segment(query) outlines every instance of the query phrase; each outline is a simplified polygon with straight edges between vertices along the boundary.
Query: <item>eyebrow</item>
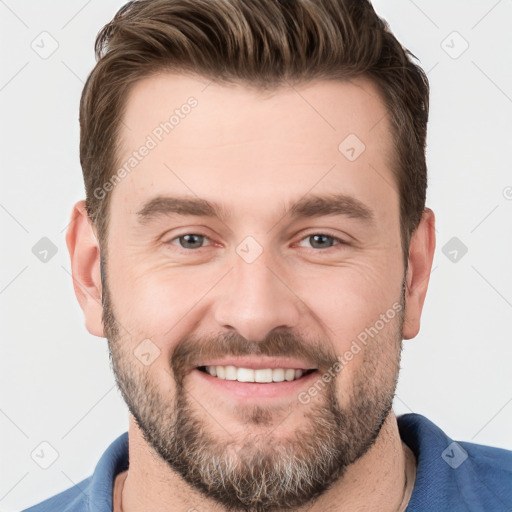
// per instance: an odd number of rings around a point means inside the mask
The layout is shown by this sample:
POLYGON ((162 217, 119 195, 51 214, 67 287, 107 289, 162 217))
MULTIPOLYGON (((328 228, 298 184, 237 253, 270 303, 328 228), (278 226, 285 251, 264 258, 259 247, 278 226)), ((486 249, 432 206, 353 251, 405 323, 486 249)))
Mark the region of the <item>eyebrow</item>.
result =
MULTIPOLYGON (((329 195, 309 195, 303 197, 289 206, 284 215, 297 219, 310 218, 333 215, 341 215, 371 223, 375 222, 375 214, 371 209, 359 200, 346 194, 331 194, 329 195)), ((220 220, 228 220, 231 213, 221 205, 199 198, 189 198, 177 196, 157 196, 144 203, 141 209, 136 213, 139 223, 146 224, 157 218, 174 214, 184 216, 198 216, 216 218, 220 220)))

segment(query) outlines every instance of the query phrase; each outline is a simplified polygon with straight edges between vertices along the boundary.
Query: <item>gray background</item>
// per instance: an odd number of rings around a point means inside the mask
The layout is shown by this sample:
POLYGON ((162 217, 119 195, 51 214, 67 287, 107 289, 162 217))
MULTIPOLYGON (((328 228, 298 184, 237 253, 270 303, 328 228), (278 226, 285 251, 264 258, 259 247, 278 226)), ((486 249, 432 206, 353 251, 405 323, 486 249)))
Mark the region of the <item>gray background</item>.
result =
MULTIPOLYGON (((124 1, 31 1, 0 0, 1 47, 0 90, 1 126, 1 162, 0 219, 3 246, 0 279, 1 334, 0 381, 2 392, 0 402, 0 511, 16 511, 67 488, 90 475, 102 452, 115 437, 127 430, 127 410, 115 386, 109 367, 106 341, 89 335, 73 291, 65 235, 73 203, 85 196, 78 156, 78 105, 83 83, 94 64, 93 43, 98 30, 112 17, 124 1), (57 253, 40 253, 48 247, 47 236, 57 253)), ((512 130, 511 1, 376 0, 374 6, 387 19, 396 35, 420 60, 431 81, 431 117, 428 140, 429 187, 428 204, 437 215, 437 248, 419 336, 406 342, 395 404, 395 413, 417 412, 428 417, 455 439, 512 449, 512 387, 510 379, 512 298, 511 252, 512 248, 512 178, 510 155, 512 130)))

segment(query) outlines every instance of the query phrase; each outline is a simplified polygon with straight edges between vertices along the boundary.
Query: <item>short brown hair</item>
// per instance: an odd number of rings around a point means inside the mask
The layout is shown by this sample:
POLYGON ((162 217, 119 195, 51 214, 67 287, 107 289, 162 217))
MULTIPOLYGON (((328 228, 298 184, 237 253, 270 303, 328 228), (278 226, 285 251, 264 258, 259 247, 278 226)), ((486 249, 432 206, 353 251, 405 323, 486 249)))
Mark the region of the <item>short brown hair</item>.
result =
POLYGON ((413 55, 399 43, 390 31, 386 22, 379 18, 368 0, 137 0, 126 3, 99 33, 95 43, 97 63, 86 81, 80 103, 80 156, 86 191, 86 210, 97 228, 100 244, 106 248, 110 193, 99 199, 95 193, 112 177, 119 164, 120 128, 129 90, 136 82, 157 72, 168 71, 199 75, 216 82, 237 83, 264 89, 318 79, 351 79, 359 76, 369 78, 378 88, 389 113, 394 139, 394 172, 399 191, 401 239, 405 265, 407 261, 410 238, 420 221, 425 205, 427 178, 425 151, 429 101, 429 85, 425 72, 411 60, 413 55))

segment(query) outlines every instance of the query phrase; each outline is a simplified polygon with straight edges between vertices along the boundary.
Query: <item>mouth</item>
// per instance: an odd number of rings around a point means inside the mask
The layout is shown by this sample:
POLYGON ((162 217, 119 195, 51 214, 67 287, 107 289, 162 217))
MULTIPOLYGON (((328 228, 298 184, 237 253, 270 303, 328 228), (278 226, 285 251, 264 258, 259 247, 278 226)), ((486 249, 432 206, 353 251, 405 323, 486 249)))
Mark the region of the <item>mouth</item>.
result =
POLYGON ((291 382, 299 380, 316 371, 316 369, 288 368, 257 368, 259 369, 241 367, 237 367, 233 365, 209 365, 207 366, 201 366, 197 367, 198 370, 217 379, 229 381, 236 381, 242 383, 255 383, 266 384, 284 382, 291 382))
POLYGON ((251 403, 258 404, 279 401, 288 403, 296 398, 300 392, 313 384, 319 377, 320 373, 318 368, 303 360, 288 358, 256 357, 248 356, 246 357, 231 357, 227 359, 220 359, 201 362, 199 366, 195 366, 190 374, 193 381, 207 393, 212 393, 215 398, 234 400, 241 406, 251 403))

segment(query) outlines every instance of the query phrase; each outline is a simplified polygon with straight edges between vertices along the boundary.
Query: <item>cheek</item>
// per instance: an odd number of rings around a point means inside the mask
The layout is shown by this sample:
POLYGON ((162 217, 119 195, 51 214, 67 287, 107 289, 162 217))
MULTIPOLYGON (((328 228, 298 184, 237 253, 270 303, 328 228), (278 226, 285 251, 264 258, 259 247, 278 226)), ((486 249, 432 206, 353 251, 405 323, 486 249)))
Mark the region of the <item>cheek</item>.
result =
POLYGON ((129 330, 132 343, 148 338, 154 341, 167 356, 171 352, 175 342, 191 332, 196 327, 197 319, 194 315, 200 300, 211 290, 222 275, 218 270, 206 265, 202 268, 196 267, 173 267, 162 261, 152 261, 146 256, 125 255, 113 269, 110 278, 116 317, 129 330))
POLYGON ((338 353, 347 349, 354 338, 366 328, 371 326, 394 305, 400 302, 402 280, 399 268, 382 258, 366 263, 362 261, 348 263, 342 267, 326 267, 307 276, 305 272, 296 275, 297 282, 293 289, 313 313, 320 319, 325 335, 334 340, 338 353))

